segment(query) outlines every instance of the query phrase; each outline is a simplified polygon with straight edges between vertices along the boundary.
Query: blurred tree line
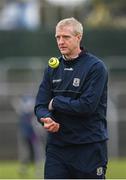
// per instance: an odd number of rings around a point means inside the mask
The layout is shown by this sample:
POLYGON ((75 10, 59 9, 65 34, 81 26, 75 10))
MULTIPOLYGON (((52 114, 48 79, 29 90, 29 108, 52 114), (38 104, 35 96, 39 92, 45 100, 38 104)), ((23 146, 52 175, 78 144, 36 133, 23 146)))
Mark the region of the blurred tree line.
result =
POLYGON ((48 18, 49 15, 52 21, 50 22, 51 24, 54 20, 52 19, 55 18, 55 13, 52 13, 51 11, 56 12, 57 14, 56 22, 57 21, 66 17, 73 16, 80 20, 81 21, 86 24, 86 26, 95 28, 99 27, 120 28, 126 28, 126 0, 90 0, 84 1, 80 4, 79 4, 74 7, 72 5, 68 7, 65 4, 64 7, 59 5, 55 6, 55 5, 49 3, 48 0, 40 0, 41 8, 41 15, 42 23, 46 25, 46 22, 48 18), (49 11, 50 12, 50 16, 49 13, 49 11), (52 9, 50 8, 53 7, 52 9))
POLYGON ((96 0, 92 0, 90 5, 90 9, 87 20, 87 24, 90 26, 97 27, 99 26, 106 27, 125 28, 126 28, 126 0, 96 0))

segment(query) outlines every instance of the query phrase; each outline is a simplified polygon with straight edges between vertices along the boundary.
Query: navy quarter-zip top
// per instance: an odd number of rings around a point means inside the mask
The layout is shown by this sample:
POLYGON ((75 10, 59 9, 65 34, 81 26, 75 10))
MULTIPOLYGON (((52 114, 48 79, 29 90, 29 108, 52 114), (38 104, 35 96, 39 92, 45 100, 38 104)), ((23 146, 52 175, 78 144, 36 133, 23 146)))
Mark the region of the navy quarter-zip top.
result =
POLYGON ((60 63, 58 67, 55 69, 48 67, 45 70, 43 79, 40 85, 38 93, 36 98, 35 111, 38 120, 42 117, 52 117, 56 122, 60 123, 60 130, 55 133, 48 133, 48 143, 62 146, 66 145, 77 144, 83 144, 96 142, 103 141, 108 139, 107 130, 106 112, 107 104, 107 91, 108 73, 105 64, 99 59, 93 55, 87 52, 82 52, 78 57, 73 60, 66 61, 62 56, 59 59, 60 63), (53 99, 53 111, 48 111, 48 105, 51 99, 53 99))

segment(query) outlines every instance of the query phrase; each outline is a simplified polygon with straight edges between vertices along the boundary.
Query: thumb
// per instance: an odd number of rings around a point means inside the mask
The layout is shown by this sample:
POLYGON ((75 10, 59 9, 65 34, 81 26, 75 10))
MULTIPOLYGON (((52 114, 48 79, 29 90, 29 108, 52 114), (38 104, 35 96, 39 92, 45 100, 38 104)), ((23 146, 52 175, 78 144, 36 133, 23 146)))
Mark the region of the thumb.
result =
POLYGON ((49 118, 41 118, 41 120, 40 118, 41 122, 46 123, 51 123, 53 121, 49 118))

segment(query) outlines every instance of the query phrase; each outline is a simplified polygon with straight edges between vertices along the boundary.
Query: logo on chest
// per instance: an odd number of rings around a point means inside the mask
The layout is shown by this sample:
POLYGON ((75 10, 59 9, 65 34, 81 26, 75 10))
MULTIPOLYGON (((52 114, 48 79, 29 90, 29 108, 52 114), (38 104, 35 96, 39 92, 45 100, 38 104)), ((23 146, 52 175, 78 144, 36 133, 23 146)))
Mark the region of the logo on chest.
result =
POLYGON ((73 86, 75 87, 79 87, 80 83, 80 79, 78 78, 74 78, 73 81, 73 86))
POLYGON ((53 78, 52 83, 58 83, 62 81, 62 79, 54 79, 53 78))

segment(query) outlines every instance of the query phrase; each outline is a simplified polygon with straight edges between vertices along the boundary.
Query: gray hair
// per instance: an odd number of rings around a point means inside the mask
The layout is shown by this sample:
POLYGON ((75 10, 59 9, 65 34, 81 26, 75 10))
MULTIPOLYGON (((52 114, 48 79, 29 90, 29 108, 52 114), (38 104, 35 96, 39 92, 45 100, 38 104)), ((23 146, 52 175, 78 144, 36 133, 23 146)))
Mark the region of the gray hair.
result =
POLYGON ((61 28, 65 26, 73 26, 74 34, 78 34, 83 35, 83 25, 77 20, 75 18, 71 17, 72 18, 67 18, 63 19, 57 23, 59 24, 56 25, 56 29, 57 27, 61 27, 61 28))

